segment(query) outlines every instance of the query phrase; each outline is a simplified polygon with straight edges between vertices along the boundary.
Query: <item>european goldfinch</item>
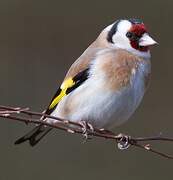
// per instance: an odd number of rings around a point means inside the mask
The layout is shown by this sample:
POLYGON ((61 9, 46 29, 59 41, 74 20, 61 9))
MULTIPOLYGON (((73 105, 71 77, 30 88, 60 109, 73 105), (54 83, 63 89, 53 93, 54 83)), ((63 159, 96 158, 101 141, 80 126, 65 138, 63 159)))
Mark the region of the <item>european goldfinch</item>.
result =
MULTIPOLYGON (((57 117, 75 122, 79 122, 83 121, 90 124, 96 128, 100 128, 109 129, 126 121, 134 112, 140 103, 147 88, 150 76, 150 52, 149 47, 157 43, 149 35, 143 22, 137 19, 122 19, 115 22, 104 29, 97 38, 71 66, 63 82, 50 103, 45 113, 57 117)), ((52 128, 40 125, 24 136, 16 141, 15 144, 19 144, 25 141, 29 140, 30 145, 33 146, 39 142, 41 138, 47 134, 52 128)), ((56 121, 46 117, 44 120, 52 123, 56 123, 56 121)))

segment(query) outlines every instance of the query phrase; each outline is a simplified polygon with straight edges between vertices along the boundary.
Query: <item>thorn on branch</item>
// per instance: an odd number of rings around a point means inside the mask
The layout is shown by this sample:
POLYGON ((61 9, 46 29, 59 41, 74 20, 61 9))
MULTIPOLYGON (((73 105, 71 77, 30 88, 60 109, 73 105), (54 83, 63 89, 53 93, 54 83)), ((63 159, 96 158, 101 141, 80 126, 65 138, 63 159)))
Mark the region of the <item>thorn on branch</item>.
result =
POLYGON ((67 129, 67 132, 74 134, 76 132, 71 129, 67 129))
POLYGON ((120 133, 117 137, 117 145, 120 150, 125 150, 129 148, 131 144, 130 141, 131 137, 127 135, 124 135, 120 133))
POLYGON ((144 147, 145 149, 149 151, 150 150, 151 150, 150 144, 146 144, 144 147))

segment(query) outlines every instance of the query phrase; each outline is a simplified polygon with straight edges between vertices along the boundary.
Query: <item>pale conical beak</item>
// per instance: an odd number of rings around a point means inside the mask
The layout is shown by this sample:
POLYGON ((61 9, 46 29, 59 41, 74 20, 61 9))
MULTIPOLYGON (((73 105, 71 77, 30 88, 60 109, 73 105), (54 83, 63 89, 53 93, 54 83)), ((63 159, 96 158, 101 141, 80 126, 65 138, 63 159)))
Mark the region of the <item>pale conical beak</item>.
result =
POLYGON ((151 38, 148 33, 144 33, 143 35, 139 40, 139 46, 150 46, 155 44, 159 44, 151 38))

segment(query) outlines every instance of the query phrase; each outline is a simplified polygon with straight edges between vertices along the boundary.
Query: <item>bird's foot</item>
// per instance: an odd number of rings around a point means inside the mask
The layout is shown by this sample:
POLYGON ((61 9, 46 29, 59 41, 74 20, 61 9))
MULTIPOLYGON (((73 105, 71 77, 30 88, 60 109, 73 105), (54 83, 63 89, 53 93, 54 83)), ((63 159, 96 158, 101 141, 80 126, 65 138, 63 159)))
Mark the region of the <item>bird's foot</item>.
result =
POLYGON ((80 121, 80 125, 82 126, 82 130, 83 132, 82 133, 85 141, 89 139, 90 139, 92 138, 88 136, 91 135, 93 131, 94 133, 94 129, 93 126, 89 123, 85 121, 80 121))
POLYGON ((118 147, 120 150, 124 150, 129 148, 130 144, 130 136, 124 135, 125 134, 120 134, 117 136, 119 139, 117 142, 118 147))

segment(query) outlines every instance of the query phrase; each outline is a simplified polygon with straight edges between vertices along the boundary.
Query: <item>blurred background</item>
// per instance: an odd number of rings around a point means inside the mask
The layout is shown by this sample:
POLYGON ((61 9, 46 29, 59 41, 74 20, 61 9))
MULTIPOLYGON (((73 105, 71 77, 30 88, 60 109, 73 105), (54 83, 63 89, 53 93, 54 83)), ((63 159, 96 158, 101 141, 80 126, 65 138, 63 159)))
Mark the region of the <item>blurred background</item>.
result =
MULTIPOLYGON (((139 18, 144 21, 155 40, 159 42, 159 46, 152 48, 152 80, 148 91, 142 103, 131 119, 125 124, 113 130, 118 133, 121 132, 130 134, 134 136, 145 136, 156 135, 162 132, 164 135, 173 136, 173 121, 172 117, 173 103, 172 93, 173 91, 173 61, 172 56, 173 48, 172 41, 173 23, 172 21, 173 13, 172 9, 173 1, 169 0, 159 1, 152 0, 148 1, 141 1, 137 0, 131 1, 110 0, 104 1, 97 0, 93 1, 69 1, 51 0, 47 1, 41 0, 0 0, 0 7, 0 93, 1 105, 28 107, 35 111, 41 111, 46 107, 62 80, 68 68, 74 61, 87 47, 97 36, 103 28, 120 18, 139 18)), ((107 179, 111 180, 116 179, 140 180, 153 179, 162 180, 163 178, 170 179, 173 177, 172 170, 173 161, 165 159, 138 149, 133 148, 126 151, 119 151, 113 141, 104 140, 98 138, 83 144, 82 139, 79 135, 72 135, 56 130, 52 132, 43 140, 36 147, 32 148, 26 143, 19 146, 14 146, 13 142, 33 127, 31 126, 1 118, 0 125, 0 180, 5 180, 56 179, 64 180, 69 179, 75 180, 84 179, 98 179, 102 180, 107 179)), ((173 144, 163 144, 155 145, 156 148, 173 154, 173 144)))

